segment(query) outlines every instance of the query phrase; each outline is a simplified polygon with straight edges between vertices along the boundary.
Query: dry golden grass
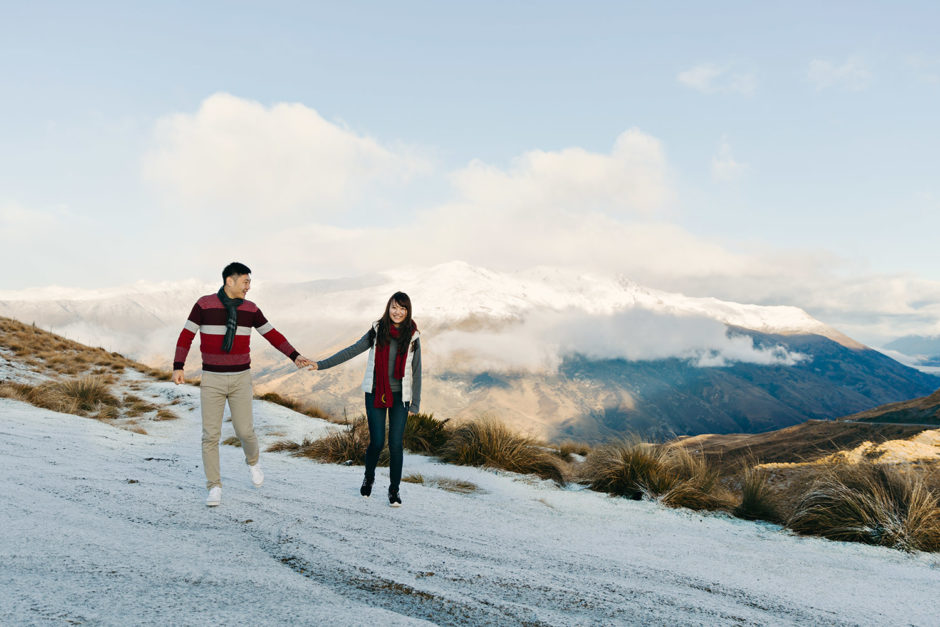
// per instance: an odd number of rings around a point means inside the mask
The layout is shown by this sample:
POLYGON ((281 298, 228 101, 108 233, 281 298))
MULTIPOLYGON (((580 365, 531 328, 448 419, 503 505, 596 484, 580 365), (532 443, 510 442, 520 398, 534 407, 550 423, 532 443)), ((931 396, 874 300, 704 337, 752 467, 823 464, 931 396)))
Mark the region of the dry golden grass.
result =
POLYGON ((36 327, 8 318, 0 317, 0 347, 7 348, 29 365, 49 376, 62 375, 71 377, 90 374, 121 373, 127 368, 133 368, 145 373, 156 372, 151 368, 133 361, 116 352, 110 352, 102 348, 90 347, 36 327))
POLYGON ((404 448, 414 453, 433 455, 439 455, 443 447, 449 439, 449 433, 447 427, 448 420, 439 420, 434 418, 432 414, 409 414, 406 422, 403 437, 404 448))
POLYGON ((683 447, 666 447, 663 457, 663 472, 658 487, 660 501, 669 507, 684 507, 689 509, 710 511, 729 510, 734 506, 735 500, 731 493, 720 483, 720 476, 716 468, 712 467, 703 456, 693 454, 683 447))
POLYGON ((180 419, 178 415, 172 411, 164 408, 160 408, 157 412, 154 418, 155 421, 164 421, 175 420, 180 419))
POLYGON ((828 467, 803 497, 786 525, 801 534, 822 536, 834 540, 853 541, 886 546, 908 551, 940 551, 940 502, 936 493, 932 492, 921 474, 910 470, 864 462, 853 464, 841 464, 828 467))
POLYGON ((480 489, 477 485, 469 481, 446 478, 434 478, 431 481, 434 486, 447 491, 462 494, 467 494, 475 492, 480 489))
MULTIPOLYGON (((365 417, 359 417, 345 428, 334 432, 316 440, 305 440, 298 445, 284 441, 273 444, 268 450, 277 450, 290 451, 293 456, 309 458, 329 463, 348 463, 358 465, 364 465, 366 452, 369 442, 368 424, 365 417)), ((387 448, 383 448, 378 461, 378 466, 387 466, 389 462, 389 456, 387 448)))
POLYGON ((513 432, 502 423, 494 419, 485 418, 476 421, 465 423, 455 428, 446 444, 442 448, 440 457, 443 461, 460 465, 492 467, 524 474, 533 474, 544 479, 550 479, 561 485, 566 484, 566 470, 560 459, 531 439, 513 432))
POLYGON ((471 482, 440 477, 434 478, 426 478, 419 473, 413 473, 401 478, 403 482, 426 485, 431 487, 435 487, 450 492, 462 494, 467 494, 475 492, 479 490, 478 486, 471 482))
POLYGON ((741 481, 741 502, 733 511, 735 516, 748 520, 764 520, 778 523, 783 521, 778 509, 777 503, 769 483, 767 471, 748 464, 743 471, 741 481))
POLYGON ((123 398, 123 402, 125 414, 129 417, 135 417, 158 410, 158 406, 135 395, 131 394, 125 394, 123 398))
POLYGON ((102 406, 94 417, 95 419, 103 421, 114 421, 122 416, 118 407, 112 405, 102 406))
POLYGON ((658 477, 662 471, 662 453, 663 447, 645 443, 635 438, 598 447, 593 450, 587 458, 581 472, 581 478, 594 490, 638 500, 654 486, 659 484, 658 477))
POLYGON ((266 448, 266 452, 294 452, 300 450, 301 444, 289 440, 283 439, 275 442, 266 448))
POLYGON ((651 498, 659 498, 666 506, 705 510, 724 510, 733 506, 733 497, 722 485, 718 471, 702 456, 693 454, 683 447, 644 443, 634 438, 596 448, 588 456, 581 470, 581 477, 592 489, 637 500, 645 495, 651 498))
POLYGON ((223 445, 233 446, 237 447, 241 447, 241 443, 240 439, 236 436, 231 436, 222 441, 223 445))
POLYGON ((292 410, 310 417, 323 419, 335 423, 340 423, 345 424, 315 404, 297 400, 282 396, 274 392, 269 392, 262 395, 255 395, 257 399, 274 403, 288 408, 292 410))
POLYGON ((51 389, 76 402, 79 410, 86 413, 94 411, 103 405, 112 406, 117 406, 119 401, 111 392, 109 382, 99 377, 87 376, 82 378, 68 380, 51 384, 51 389))
POLYGON ((103 411, 106 417, 114 415, 112 408, 119 406, 119 401, 111 392, 107 382, 98 377, 88 376, 77 379, 46 382, 35 386, 27 384, 6 382, 0 385, 0 395, 29 403, 35 406, 59 412, 86 416, 103 411))

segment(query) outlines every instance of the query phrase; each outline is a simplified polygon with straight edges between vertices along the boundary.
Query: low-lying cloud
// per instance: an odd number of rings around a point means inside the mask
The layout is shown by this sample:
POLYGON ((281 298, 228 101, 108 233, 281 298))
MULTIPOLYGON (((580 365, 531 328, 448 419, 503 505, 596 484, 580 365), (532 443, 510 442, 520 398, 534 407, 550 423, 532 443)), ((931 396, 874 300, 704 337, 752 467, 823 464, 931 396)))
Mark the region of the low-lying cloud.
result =
POLYGON ((740 362, 764 365, 793 365, 807 358, 804 354, 787 351, 784 347, 763 348, 756 346, 748 335, 729 335, 726 325, 712 319, 693 316, 673 316, 636 309, 609 315, 592 315, 581 312, 541 312, 530 315, 520 322, 508 324, 498 331, 443 330, 427 339, 427 347, 446 370, 462 372, 488 371, 509 372, 519 371, 540 372, 556 372, 565 357, 578 355, 595 360, 621 359, 639 361, 679 358, 700 367, 720 367, 740 362))

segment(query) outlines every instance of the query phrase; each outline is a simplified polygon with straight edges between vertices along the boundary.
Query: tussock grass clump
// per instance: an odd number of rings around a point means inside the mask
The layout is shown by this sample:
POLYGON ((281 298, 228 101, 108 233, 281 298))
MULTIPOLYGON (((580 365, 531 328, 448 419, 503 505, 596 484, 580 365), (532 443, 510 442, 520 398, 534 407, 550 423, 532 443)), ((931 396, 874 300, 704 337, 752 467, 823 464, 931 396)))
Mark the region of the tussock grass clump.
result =
POLYGON ((672 507, 684 507, 700 510, 716 510, 729 508, 732 503, 731 495, 721 486, 719 473, 702 456, 694 455, 682 447, 645 443, 634 438, 594 449, 588 456, 581 472, 583 479, 594 490, 638 500, 645 495, 651 498, 659 498, 663 504, 672 507))
POLYGON ((740 504, 733 510, 733 514, 737 517, 748 520, 764 520, 772 522, 783 522, 768 482, 768 473, 764 470, 749 465, 744 469, 741 484, 742 499, 740 504))
POLYGON ((156 414, 154 418, 155 421, 163 421, 176 420, 180 417, 174 412, 170 410, 166 409, 159 409, 156 414))
POLYGON ((83 416, 87 416, 110 406, 116 406, 120 403, 111 393, 108 384, 100 378, 91 376, 72 380, 48 382, 33 386, 25 384, 14 384, 16 398, 45 409, 83 416))
POLYGON ((494 419, 486 418, 460 425, 453 430, 450 438, 441 451, 441 459, 446 462, 462 465, 493 467, 524 474, 534 474, 544 479, 551 479, 561 486, 566 483, 565 470, 562 463, 555 455, 541 447, 533 440, 513 432, 502 423, 494 419))
POLYGON ((124 394, 123 401, 126 415, 130 417, 135 417, 147 413, 158 410, 158 406, 132 394, 124 394))
POLYGON ((277 404, 288 408, 292 410, 310 417, 323 419, 334 423, 338 421, 330 414, 318 406, 314 404, 285 397, 275 392, 269 392, 254 398, 277 404))
MULTIPOLYGON (((369 442, 368 424, 364 416, 361 416, 345 428, 313 441, 305 440, 291 454, 295 456, 308 458, 329 463, 349 463, 357 465, 364 465, 366 452, 369 442)), ((383 448, 378 461, 378 466, 388 466, 389 456, 387 448, 383 448)))
POLYGON ((703 456, 693 454, 683 447, 664 447, 663 460, 663 471, 658 488, 661 502, 670 507, 683 507, 691 509, 712 511, 729 509, 734 506, 734 500, 730 493, 721 485, 719 471, 710 465, 703 456))
POLYGON ((96 415, 94 416, 96 420, 107 421, 116 420, 121 416, 120 411, 116 406, 111 405, 107 405, 101 407, 96 415))
POLYGON ((285 439, 282 440, 278 440, 267 447, 266 452, 294 452, 299 450, 302 444, 285 439))
POLYGON ((223 445, 233 446, 237 447, 241 447, 241 443, 240 439, 236 436, 231 436, 222 441, 223 445))
POLYGON ((28 399, 30 393, 34 388, 34 386, 5 380, 0 382, 0 397, 26 402, 30 402, 28 399))
POLYGON ((622 496, 638 500, 653 488, 660 486, 659 476, 663 472, 662 447, 642 442, 635 438, 599 447, 593 450, 586 460, 581 474, 591 489, 618 496, 622 496))
POLYGON ((402 482, 418 484, 424 484, 425 480, 423 476, 419 473, 413 473, 408 475, 403 476, 401 480, 402 482))
POLYGON ((940 499, 927 486, 921 475, 885 465, 861 462, 856 464, 840 464, 830 467, 805 494, 787 523, 788 527, 801 534, 816 535, 835 540, 852 541, 884 546, 910 551, 940 551, 940 499))
POLYGON ((432 414, 409 414, 406 422, 403 437, 404 448, 414 453, 420 453, 434 455, 439 455, 449 438, 447 427, 448 420, 439 420, 434 418, 432 414))
POLYGON ((79 410, 87 413, 95 410, 103 405, 116 406, 120 404, 118 400, 111 392, 110 387, 103 378, 91 376, 87 376, 52 384, 53 390, 75 401, 79 410))
POLYGON ((120 401, 111 393, 109 383, 100 377, 87 376, 77 379, 46 382, 35 386, 21 383, 7 382, 0 384, 0 395, 22 401, 44 409, 88 417, 95 412, 103 419, 109 420, 115 418, 120 401))

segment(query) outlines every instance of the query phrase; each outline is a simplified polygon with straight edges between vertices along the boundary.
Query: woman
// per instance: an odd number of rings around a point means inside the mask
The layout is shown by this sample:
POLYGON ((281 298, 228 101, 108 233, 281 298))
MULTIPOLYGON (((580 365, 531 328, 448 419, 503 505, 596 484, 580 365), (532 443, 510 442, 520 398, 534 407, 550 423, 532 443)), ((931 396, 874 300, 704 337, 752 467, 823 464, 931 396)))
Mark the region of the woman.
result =
POLYGON ((367 450, 365 474, 360 490, 361 496, 370 497, 375 477, 375 470, 385 439, 386 412, 389 421, 390 484, 388 494, 390 506, 397 507, 402 503, 399 491, 403 461, 403 435, 408 412, 417 413, 419 409, 421 386, 421 355, 418 329, 412 318, 411 299, 403 292, 395 292, 388 301, 384 314, 356 343, 311 366, 315 370, 324 370, 340 364, 369 349, 369 356, 362 386, 371 442, 367 450))

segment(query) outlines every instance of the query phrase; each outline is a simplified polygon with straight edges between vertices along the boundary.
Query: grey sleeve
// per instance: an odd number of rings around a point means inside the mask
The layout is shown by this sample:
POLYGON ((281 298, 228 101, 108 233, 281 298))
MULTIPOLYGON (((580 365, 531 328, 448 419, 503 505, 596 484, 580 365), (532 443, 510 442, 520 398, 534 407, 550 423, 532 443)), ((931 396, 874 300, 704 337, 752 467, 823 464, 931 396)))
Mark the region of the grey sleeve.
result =
POLYGON ((370 348, 369 336, 371 332, 366 332, 357 342, 339 351, 325 359, 317 362, 317 370, 324 370, 335 366, 345 362, 362 353, 370 348))
POLYGON ((413 375, 412 384, 412 399, 409 408, 410 413, 419 413, 421 392, 422 376, 420 337, 414 341, 415 348, 412 360, 412 371, 413 375))

